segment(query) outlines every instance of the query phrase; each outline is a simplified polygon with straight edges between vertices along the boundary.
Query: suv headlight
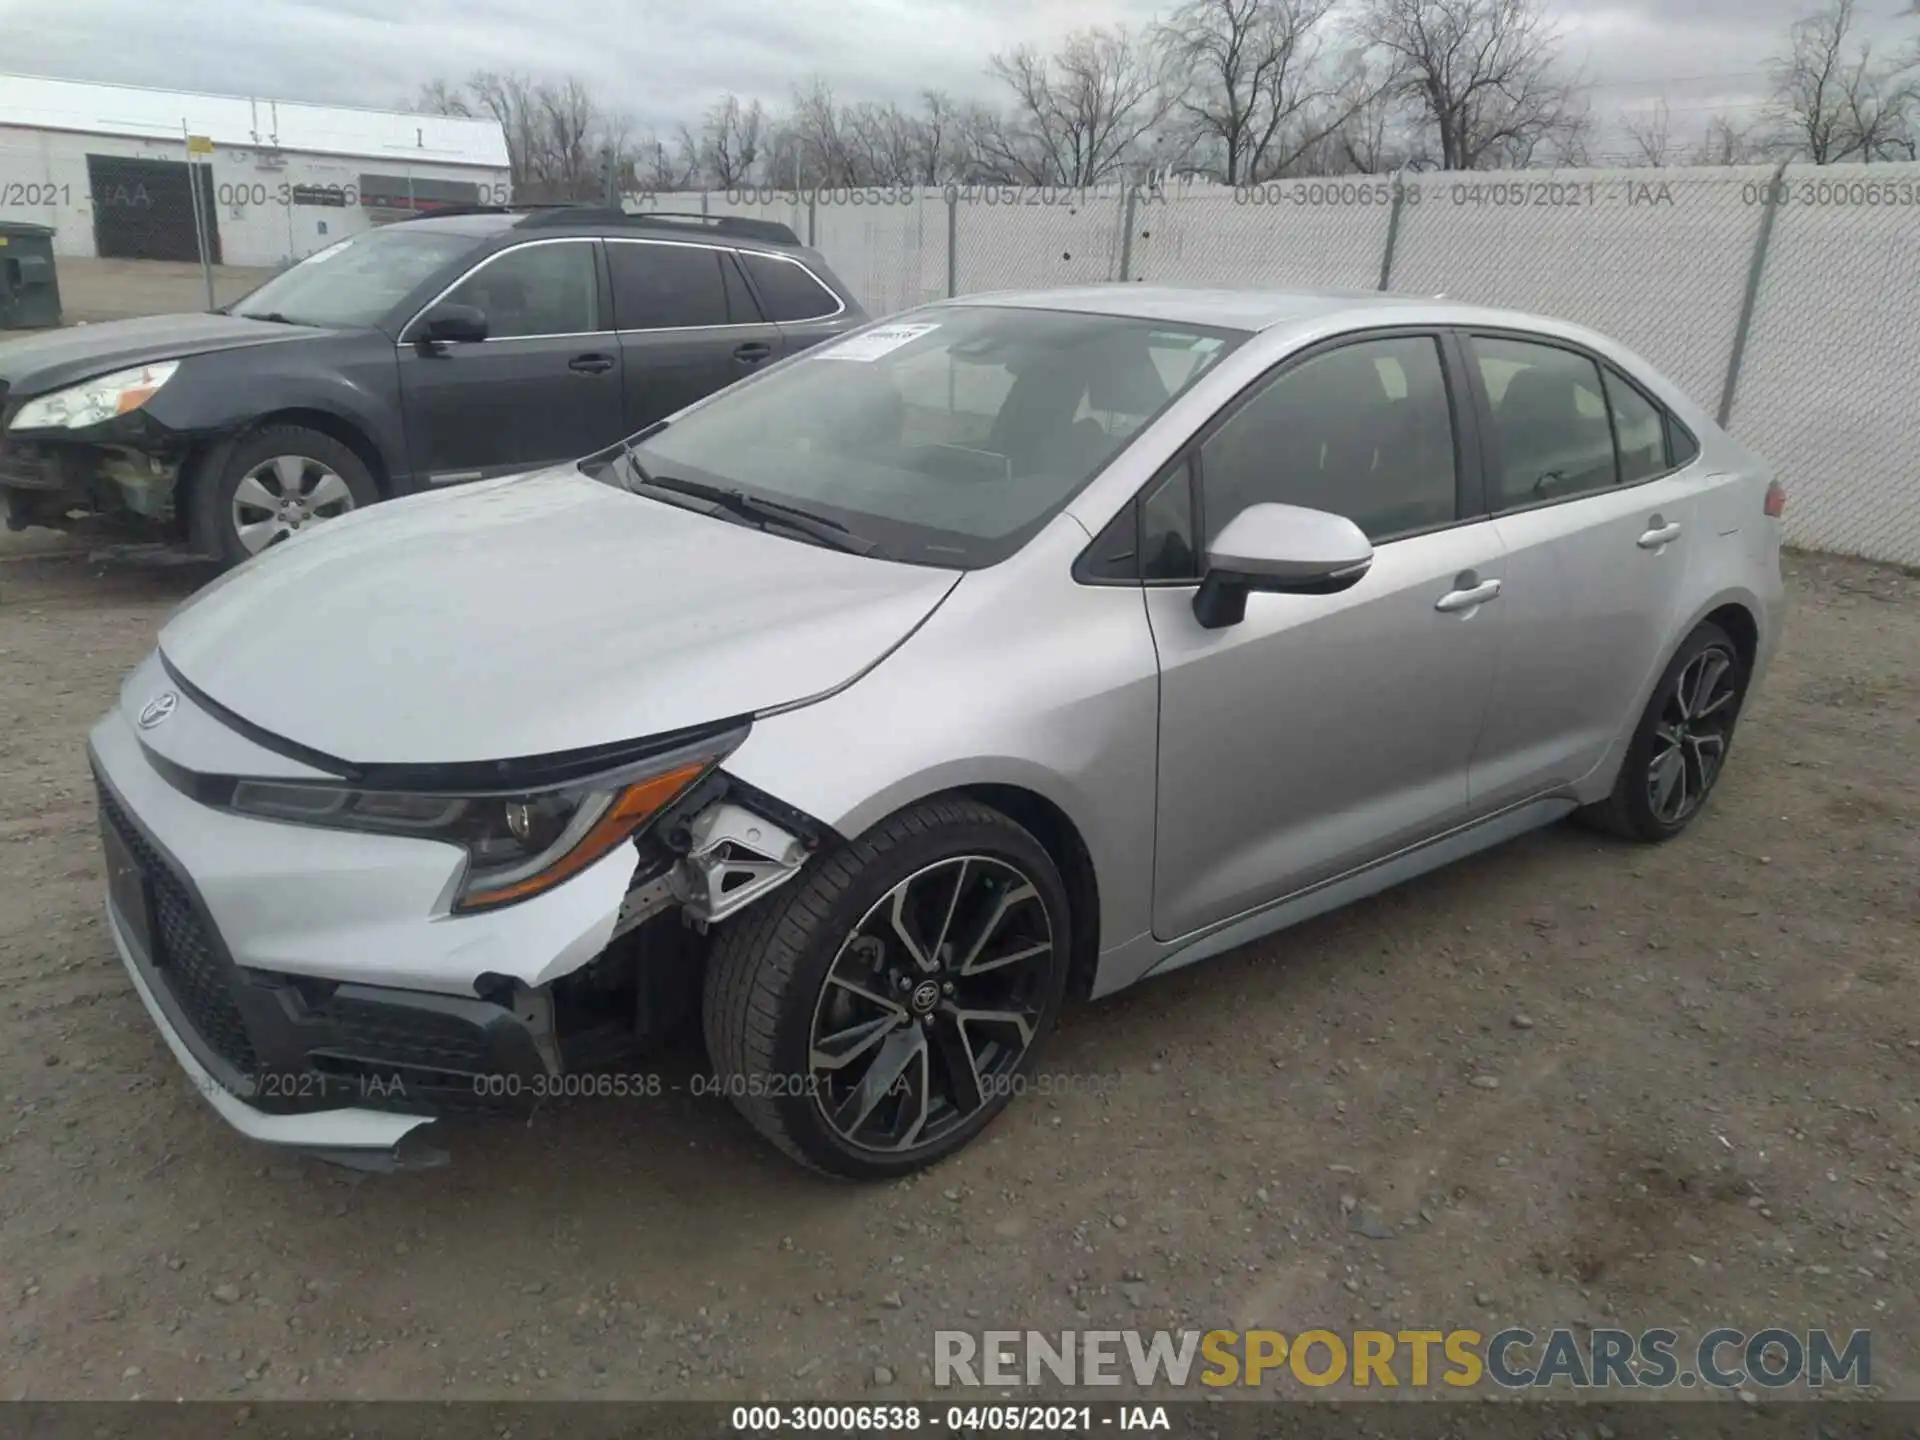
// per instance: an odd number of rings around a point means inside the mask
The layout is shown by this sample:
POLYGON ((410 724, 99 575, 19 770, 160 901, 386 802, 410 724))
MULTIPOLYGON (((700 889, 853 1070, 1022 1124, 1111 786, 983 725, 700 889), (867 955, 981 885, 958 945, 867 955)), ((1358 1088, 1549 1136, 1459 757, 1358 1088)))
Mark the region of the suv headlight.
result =
POLYGON ((582 782, 512 794, 473 794, 382 791, 303 783, 238 780, 227 802, 233 810, 265 819, 435 840, 463 847, 468 859, 453 902, 456 912, 470 912, 510 904, 550 890, 628 841, 688 790, 744 738, 745 729, 737 729, 704 746, 680 749, 654 763, 582 782))
POLYGON ((75 429, 88 427, 140 409, 176 372, 180 362, 168 361, 115 372, 29 401, 16 414, 9 427, 14 430, 58 428, 75 429))

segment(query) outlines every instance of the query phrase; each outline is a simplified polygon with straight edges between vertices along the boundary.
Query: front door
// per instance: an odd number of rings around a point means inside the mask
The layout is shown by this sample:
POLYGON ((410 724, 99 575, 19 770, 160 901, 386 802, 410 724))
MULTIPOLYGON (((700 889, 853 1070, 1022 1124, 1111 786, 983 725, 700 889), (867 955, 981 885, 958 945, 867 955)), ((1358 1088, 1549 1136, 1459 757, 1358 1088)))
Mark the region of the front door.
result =
MULTIPOLYGON (((1417 332, 1348 342, 1287 364, 1202 443, 1195 455, 1204 531, 1210 538, 1249 503, 1274 501, 1345 514, 1375 540, 1374 566, 1352 589, 1331 596, 1251 595, 1243 622, 1218 630, 1202 629, 1192 612, 1193 585, 1150 585, 1146 603, 1162 669, 1153 930, 1161 940, 1176 940, 1402 849, 1462 821, 1468 806, 1467 772, 1495 673, 1502 622, 1503 549, 1492 524, 1476 519, 1453 424, 1454 406, 1437 336, 1417 332)), ((1156 536, 1142 535, 1143 555, 1162 549, 1156 536)), ((1142 514, 1179 514, 1156 500, 1142 514)))
POLYGON ((403 343, 399 359, 408 448, 414 474, 432 485, 479 479, 568 461, 609 445, 623 435, 621 353, 602 302, 594 240, 572 239, 534 242, 493 255, 462 280, 441 302, 475 306, 488 317, 487 340, 427 348, 403 343))
POLYGON ((1490 419, 1488 477, 1494 523, 1506 552, 1506 631, 1499 681, 1473 761, 1471 783, 1475 811, 1494 810, 1576 782, 1600 763, 1667 658, 1684 597, 1685 570, 1699 549, 1696 470, 1669 464, 1666 418, 1654 402, 1618 374, 1579 350, 1518 337, 1481 335, 1467 341, 1490 419))

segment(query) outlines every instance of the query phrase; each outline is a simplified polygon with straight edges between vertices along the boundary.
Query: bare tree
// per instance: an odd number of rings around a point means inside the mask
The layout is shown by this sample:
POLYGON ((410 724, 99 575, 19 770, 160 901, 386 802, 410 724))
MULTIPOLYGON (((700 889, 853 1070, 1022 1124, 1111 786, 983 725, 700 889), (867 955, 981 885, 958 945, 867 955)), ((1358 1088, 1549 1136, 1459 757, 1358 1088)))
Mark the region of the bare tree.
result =
POLYGON ((546 198, 561 200, 584 199, 597 193, 601 187, 603 161, 600 154, 612 137, 603 134, 603 119, 583 83, 574 77, 562 81, 537 85, 533 93, 536 155, 534 163, 539 185, 547 191, 546 198))
POLYGON ((671 147, 649 130, 628 148, 623 168, 630 188, 645 194, 671 193, 694 188, 695 172, 677 145, 671 147))
POLYGON ((1363 98, 1341 90, 1321 59, 1325 33, 1335 0, 1187 0, 1154 35, 1184 83, 1176 109, 1194 133, 1197 148, 1219 155, 1219 176, 1229 185, 1289 172, 1347 121, 1363 98))
POLYGON ((687 168, 694 174, 722 189, 751 183, 761 154, 766 126, 764 109, 757 98, 743 103, 739 97, 729 92, 709 108, 697 134, 683 125, 680 132, 680 149, 687 168))
POLYGON ((501 125, 508 148, 511 180, 516 197, 522 197, 526 188, 546 178, 539 172, 537 104, 532 79, 519 73, 478 72, 467 81, 466 89, 475 113, 491 117, 501 125))
POLYGON ((1747 128, 1739 125, 1725 115, 1715 115, 1709 119, 1704 137, 1692 153, 1690 163, 1701 166, 1752 164, 1760 158, 1759 149, 1747 128))
POLYGON ((1632 148, 1628 162, 1632 165, 1658 168, 1673 164, 1674 148, 1671 133, 1671 117, 1667 102, 1662 97, 1648 110, 1636 112, 1622 112, 1619 123, 1632 148))
POLYGON ((1051 56, 1026 45, 991 57, 990 71, 1013 91, 1012 112, 978 136, 985 165, 1025 184, 1090 186, 1121 174, 1147 156, 1149 132, 1166 118, 1176 99, 1154 47, 1138 44, 1124 28, 1095 28, 1072 33, 1051 56))
POLYGON ((422 84, 414 100, 406 107, 418 113, 471 118, 474 113, 472 105, 461 87, 442 78, 438 78, 422 84))
POLYGON ((1797 22, 1789 32, 1787 49, 1770 66, 1773 88, 1770 117, 1778 128, 1775 147, 1820 165, 1849 160, 1911 159, 1915 155, 1915 112, 1920 111, 1920 90, 1915 83, 1915 56, 1911 53, 1889 60, 1876 57, 1871 41, 1854 39, 1856 0, 1834 0, 1825 8, 1797 22))
POLYGON ((1464 170, 1526 164, 1543 150, 1561 161, 1576 158, 1587 121, 1576 99, 1577 79, 1561 69, 1558 34, 1538 0, 1366 0, 1361 21, 1366 38, 1393 64, 1395 92, 1414 107, 1437 141, 1439 164, 1446 170, 1464 170))

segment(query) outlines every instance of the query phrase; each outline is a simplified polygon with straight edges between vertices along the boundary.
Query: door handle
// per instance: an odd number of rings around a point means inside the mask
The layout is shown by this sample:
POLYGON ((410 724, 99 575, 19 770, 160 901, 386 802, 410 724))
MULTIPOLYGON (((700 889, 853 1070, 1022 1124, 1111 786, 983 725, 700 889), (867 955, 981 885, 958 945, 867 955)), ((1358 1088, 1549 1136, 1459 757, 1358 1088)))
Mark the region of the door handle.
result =
POLYGON ((746 342, 736 347, 733 353, 734 358, 746 364, 756 364, 770 357, 773 352, 771 345, 761 342, 746 342))
POLYGON ((569 363, 569 369, 577 373, 592 375, 604 374, 612 369, 615 363, 614 358, 601 354, 585 354, 573 358, 569 363))
POLYGON ((1445 613, 1455 613, 1472 609, 1499 596, 1502 587, 1499 579, 1490 579, 1467 588, 1453 590, 1441 597, 1435 604, 1435 610, 1445 613))
POLYGON ((1658 550, 1678 538, 1683 530, 1679 522, 1673 522, 1661 525, 1659 516, 1655 516, 1649 529, 1639 537, 1636 543, 1641 548, 1647 550, 1658 550))

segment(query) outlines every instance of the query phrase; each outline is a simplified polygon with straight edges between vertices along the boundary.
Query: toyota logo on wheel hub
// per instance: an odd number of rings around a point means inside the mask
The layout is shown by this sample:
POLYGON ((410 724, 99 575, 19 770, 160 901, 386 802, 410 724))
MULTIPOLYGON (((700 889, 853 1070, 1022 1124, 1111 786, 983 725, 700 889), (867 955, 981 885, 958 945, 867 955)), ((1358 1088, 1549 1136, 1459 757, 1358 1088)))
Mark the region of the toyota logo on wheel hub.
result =
POLYGON ((927 979, 916 986, 910 997, 910 1004, 916 1014, 923 1015, 931 1013, 939 999, 941 991, 937 983, 927 979))

